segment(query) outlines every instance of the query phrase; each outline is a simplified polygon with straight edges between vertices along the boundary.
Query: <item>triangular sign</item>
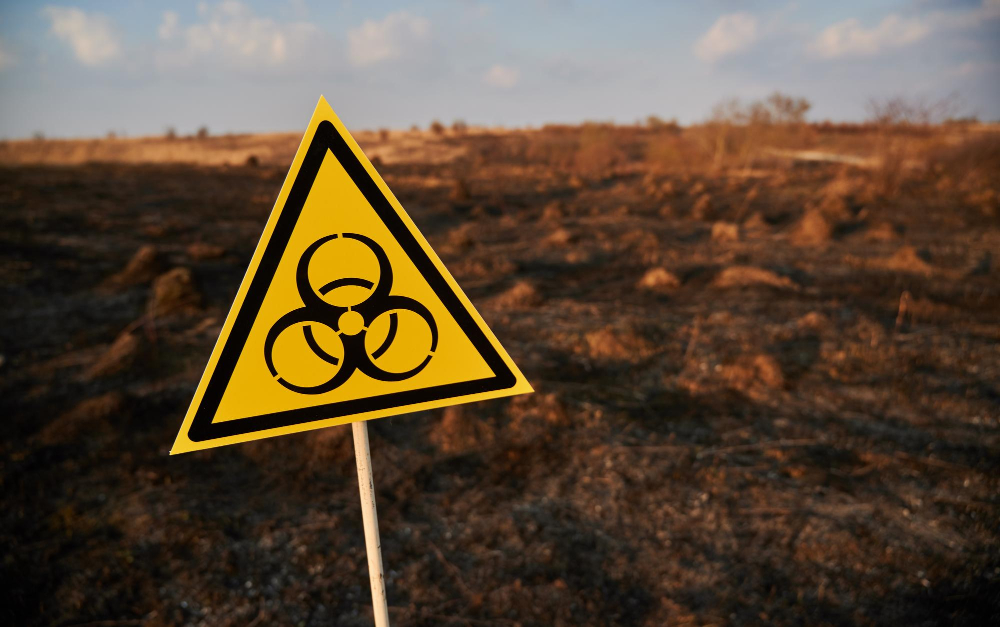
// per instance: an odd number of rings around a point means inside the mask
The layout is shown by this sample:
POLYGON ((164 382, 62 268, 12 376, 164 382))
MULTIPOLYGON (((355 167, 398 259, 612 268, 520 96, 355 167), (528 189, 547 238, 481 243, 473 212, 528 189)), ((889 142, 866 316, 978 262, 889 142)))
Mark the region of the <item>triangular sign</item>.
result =
POLYGON ((529 392, 531 387, 325 100, 320 99, 171 451, 175 454, 438 407, 529 392))

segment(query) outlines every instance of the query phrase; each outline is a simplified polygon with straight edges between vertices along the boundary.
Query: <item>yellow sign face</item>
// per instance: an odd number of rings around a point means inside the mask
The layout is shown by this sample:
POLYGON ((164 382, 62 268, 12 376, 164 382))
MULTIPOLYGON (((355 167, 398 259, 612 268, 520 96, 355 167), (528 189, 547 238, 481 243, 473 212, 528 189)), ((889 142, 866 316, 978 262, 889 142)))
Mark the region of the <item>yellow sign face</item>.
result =
POLYGON ((531 387, 325 100, 321 97, 171 451, 175 454, 449 405, 531 392, 531 387))

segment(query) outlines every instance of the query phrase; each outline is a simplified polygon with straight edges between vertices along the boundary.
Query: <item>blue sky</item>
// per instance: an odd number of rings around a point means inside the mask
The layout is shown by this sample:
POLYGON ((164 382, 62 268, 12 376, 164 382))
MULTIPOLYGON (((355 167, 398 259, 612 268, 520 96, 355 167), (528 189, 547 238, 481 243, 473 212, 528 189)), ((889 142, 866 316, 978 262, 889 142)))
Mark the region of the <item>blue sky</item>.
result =
POLYGON ((156 0, 114 1, 12 2, 0 2, 0 137, 53 136, 100 136, 112 131, 129 135, 160 134, 170 125, 185 134, 205 124, 214 132, 293 130, 303 127, 319 94, 324 94, 350 128, 426 126, 432 119, 512 126, 591 120, 635 121, 651 114, 692 122, 706 118, 714 104, 728 97, 757 98, 776 90, 807 97, 815 104, 810 119, 858 120, 865 117, 868 99, 901 96, 932 101, 956 92, 962 113, 1000 119, 1000 0, 909 0, 822 2, 708 0, 689 2, 546 0, 395 2, 319 2, 314 0, 193 2, 156 0))

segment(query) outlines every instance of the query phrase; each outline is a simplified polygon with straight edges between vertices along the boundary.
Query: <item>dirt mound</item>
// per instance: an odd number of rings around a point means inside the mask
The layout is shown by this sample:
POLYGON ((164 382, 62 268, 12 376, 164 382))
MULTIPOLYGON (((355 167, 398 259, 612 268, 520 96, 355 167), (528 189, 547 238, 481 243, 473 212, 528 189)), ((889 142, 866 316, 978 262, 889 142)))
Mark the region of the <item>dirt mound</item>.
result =
POLYGON ((770 226, 763 214, 759 211, 755 211, 749 215, 743 223, 743 230, 750 232, 762 232, 770 230, 770 226))
POLYGON ((796 326, 802 329, 818 332, 830 327, 830 321, 828 317, 822 313, 817 311, 813 311, 802 316, 795 321, 796 326))
POLYGON ((107 432, 109 427, 106 421, 109 417, 121 411, 124 405, 124 397, 118 392, 109 392, 103 395, 81 401, 71 409, 61 415, 42 429, 38 436, 40 442, 47 445, 76 443, 85 437, 90 440, 96 432, 107 432))
POLYGON ((529 308, 536 307, 541 304, 543 299, 541 294, 534 284, 528 281, 519 281, 502 293, 495 297, 492 302, 493 306, 498 309, 506 309, 529 308))
POLYGON ((161 256, 157 248, 152 245, 145 245, 139 248, 130 259, 123 270, 109 278, 105 283, 105 287, 112 288, 122 288, 145 283, 151 280, 161 272, 163 265, 161 256))
POLYGON ((495 436, 494 429, 487 423, 471 415, 461 406, 453 406, 445 409, 441 420, 432 427, 428 438, 438 449, 447 454, 460 454, 480 447, 487 446, 493 442, 495 436))
POLYGON ((144 352, 145 342, 140 333, 133 331, 126 331, 117 337, 111 345, 91 366, 85 373, 85 378, 91 380, 118 373, 134 365, 144 352))
POLYGON ((919 252, 912 246, 907 245, 902 247, 890 257, 877 263, 878 266, 884 269, 906 273, 917 274, 925 276, 930 276, 935 270, 933 266, 925 260, 926 255, 919 252))
POLYGON ((789 278, 781 276, 769 270, 752 266, 731 266, 721 271, 714 279, 712 285, 719 288, 766 286, 783 289, 798 290, 799 286, 789 278))
POLYGON ((553 201, 544 206, 541 216, 541 221, 546 222, 559 222, 565 217, 566 213, 564 204, 560 201, 553 201))
POLYGON ((633 363, 638 362, 650 353, 652 348, 647 341, 632 330, 616 330, 609 327, 587 333, 585 337, 588 354, 594 359, 610 361, 623 361, 633 363))
POLYGON ((576 234, 564 228, 558 228, 549 235, 545 240, 546 243, 554 247, 562 247, 567 246, 575 242, 579 239, 576 234))
POLYGON ((680 287, 681 281, 677 276, 664 268, 660 267, 656 267, 648 270, 639 281, 637 285, 639 289, 654 291, 670 291, 680 287))
POLYGON ((896 228, 891 222, 885 221, 878 221, 870 224, 865 227, 862 232, 864 239, 868 241, 892 241, 899 238, 899 234, 896 228))
POLYGON ((734 363, 722 366, 722 375, 728 387, 739 391, 752 393, 764 389, 779 389, 785 386, 785 378, 780 365, 774 357, 764 353, 740 356, 734 363))
POLYGON ((814 207, 833 221, 850 219, 852 206, 854 200, 863 188, 865 184, 859 179, 843 175, 834 179, 822 188, 819 200, 814 207))
POLYGON ((226 250, 221 246, 216 245, 203 242, 197 242, 190 244, 187 248, 187 254, 192 260, 199 261, 209 260, 222 258, 225 254, 226 250))
POLYGON ((151 296, 148 305, 148 311, 151 316, 157 317, 175 313, 187 312, 196 310, 201 307, 202 297, 196 286, 191 271, 187 268, 180 267, 169 271, 157 277, 153 283, 151 296))
POLYGON ((718 221, 713 224, 711 234, 712 241, 722 243, 739 241, 741 238, 740 228, 738 224, 728 222, 718 221))
POLYGON ((832 239, 833 233, 833 226, 823 212, 817 209, 811 209, 806 211, 802 217, 793 228, 790 235, 790 240, 794 245, 806 247, 824 245, 832 239))

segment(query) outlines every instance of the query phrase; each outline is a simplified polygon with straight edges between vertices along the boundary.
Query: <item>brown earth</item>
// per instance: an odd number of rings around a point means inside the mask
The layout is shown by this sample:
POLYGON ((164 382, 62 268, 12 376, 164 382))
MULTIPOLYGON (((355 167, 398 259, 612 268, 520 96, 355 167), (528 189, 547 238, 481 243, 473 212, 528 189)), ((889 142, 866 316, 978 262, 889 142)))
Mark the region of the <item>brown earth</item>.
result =
MULTIPOLYGON (((537 390, 533 395, 374 421, 370 426, 388 595, 394 625, 657 625, 676 624, 985 625, 1000 619, 1000 280, 995 259, 1000 246, 995 167, 977 157, 975 177, 936 166, 908 175, 893 196, 871 192, 877 173, 841 164, 765 160, 729 170, 646 161, 631 129, 596 136, 565 129, 544 134, 479 134, 439 138, 424 153, 405 132, 377 142, 388 183, 537 390)), ((150 164, 20 165, 0 169, 0 479, 4 506, 0 512, 0 620, 10 625, 369 625, 371 608, 350 429, 341 427, 171 458, 170 447, 286 172, 248 138, 236 162, 259 152, 258 166, 150 164)))

